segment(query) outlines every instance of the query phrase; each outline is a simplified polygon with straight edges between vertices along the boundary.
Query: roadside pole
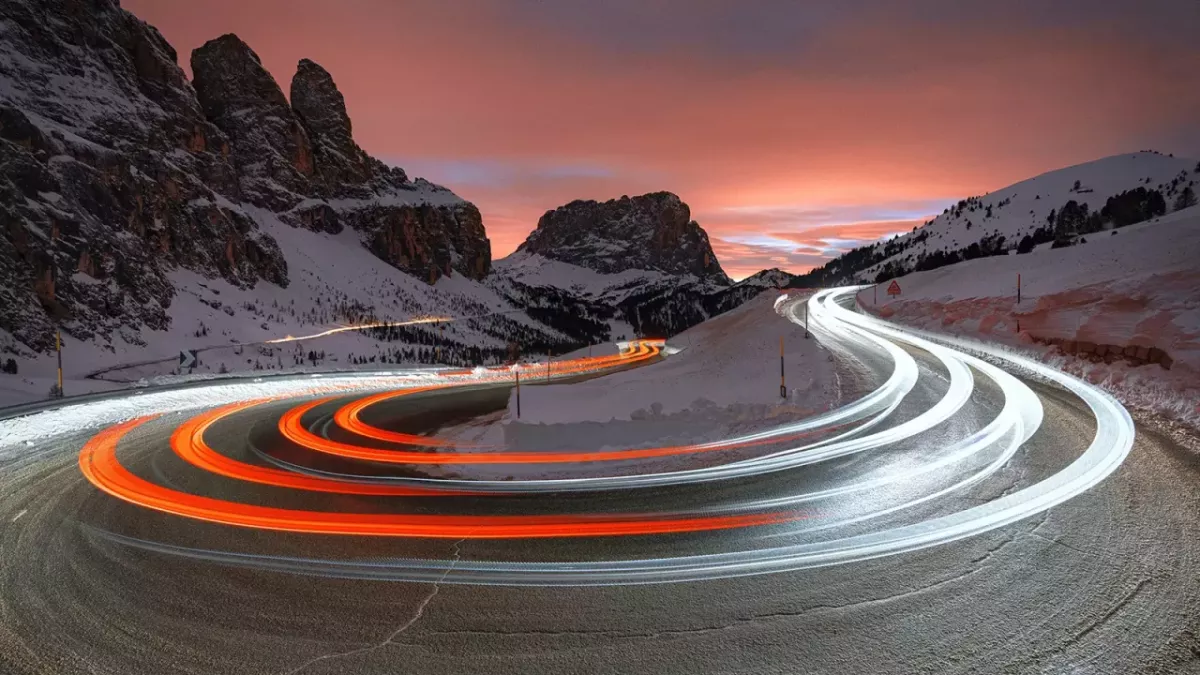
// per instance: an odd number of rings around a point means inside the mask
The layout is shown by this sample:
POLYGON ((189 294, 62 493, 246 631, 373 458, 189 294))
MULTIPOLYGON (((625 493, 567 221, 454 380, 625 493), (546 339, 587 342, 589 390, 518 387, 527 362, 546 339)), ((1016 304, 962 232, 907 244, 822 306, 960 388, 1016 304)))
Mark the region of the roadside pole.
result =
POLYGON ((57 363, 57 382, 59 397, 64 397, 63 384, 62 357, 62 347, 60 330, 56 328, 56 341, 57 363))
POLYGON ((878 284, 877 284, 873 286, 873 304, 877 304, 877 288, 878 284))
POLYGON ((520 387, 519 370, 514 366, 514 372, 516 384, 515 383, 516 409, 516 415, 519 420, 521 414, 520 393, 520 387))
POLYGON ((787 399, 787 384, 784 378, 784 336, 780 335, 779 338, 779 398, 783 399, 787 399))
POLYGON ((547 355, 547 359, 546 378, 547 382, 549 382, 551 378, 551 368, 552 356, 548 351, 547 355))
POLYGON ((805 338, 807 339, 809 338, 808 319, 807 300, 804 304, 804 310, 805 332, 805 338))

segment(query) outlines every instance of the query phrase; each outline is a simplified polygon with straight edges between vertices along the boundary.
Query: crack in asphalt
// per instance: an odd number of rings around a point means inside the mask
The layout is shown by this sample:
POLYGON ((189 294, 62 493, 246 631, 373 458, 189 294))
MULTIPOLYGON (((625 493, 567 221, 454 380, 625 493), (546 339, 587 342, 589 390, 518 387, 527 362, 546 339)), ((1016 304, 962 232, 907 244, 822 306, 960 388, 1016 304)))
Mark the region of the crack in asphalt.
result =
POLYGON ((409 629, 421 619, 428 605, 439 592, 441 584, 452 571, 461 559, 461 547, 466 538, 456 541, 453 545, 453 555, 451 559, 451 563, 438 579, 433 583, 430 593, 418 604, 414 613, 408 620, 393 631, 381 641, 364 647, 342 652, 337 652, 318 656, 305 662, 294 668, 283 673, 283 675, 294 675, 319 662, 365 654, 395 643, 395 639, 409 629))
POLYGON ((891 595, 838 605, 815 605, 799 610, 758 614, 737 618, 731 623, 691 628, 668 629, 648 632, 639 632, 616 630, 544 630, 462 629, 425 631, 424 635, 470 635, 517 636, 601 636, 622 639, 653 639, 666 636, 712 633, 759 622, 790 618, 816 613, 820 613, 878 605, 920 594, 966 578, 982 570, 977 568, 923 587, 891 595))
POLYGON ((969 564, 976 565, 986 561, 992 557, 1004 548, 1015 541, 1017 537, 1017 533, 1013 533, 1012 535, 1006 538, 994 547, 990 548, 982 555, 971 560, 969 564))
POLYGON ((991 558, 1009 545, 1014 543, 1023 535, 1034 536, 1047 541, 1047 538, 1037 533, 1038 529, 1045 525, 1048 519, 1048 513, 1047 511, 1029 531, 1014 531, 1012 535, 1003 540, 997 545, 990 548, 980 556, 971 560, 969 564, 976 565, 985 562, 991 558))
POLYGON ((1059 539, 1050 538, 1035 532, 1030 532, 1030 535, 1049 543, 1061 546, 1070 550, 1086 556, 1103 558, 1108 557, 1113 557, 1112 554, 1102 554, 1091 551, 1085 550, 1064 542, 1059 539))
POLYGON ((1138 581, 1136 585, 1127 593, 1112 607, 1100 617, 1086 626, 1064 642, 1063 646, 1071 645, 1081 640, 1106 623, 1133 601, 1144 588, 1152 582, 1152 578, 1146 578, 1138 581))

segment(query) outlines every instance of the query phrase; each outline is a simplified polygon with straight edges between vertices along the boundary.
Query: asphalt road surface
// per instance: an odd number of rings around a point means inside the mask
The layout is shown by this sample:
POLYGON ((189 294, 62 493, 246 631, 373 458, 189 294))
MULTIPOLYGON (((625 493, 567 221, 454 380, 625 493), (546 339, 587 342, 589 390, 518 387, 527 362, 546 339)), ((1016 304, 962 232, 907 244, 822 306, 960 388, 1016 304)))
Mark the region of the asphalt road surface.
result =
MULTIPOLYGON (((984 505, 1008 503, 1071 467, 1087 451, 1104 423, 1080 396, 1041 379, 1015 373, 1040 406, 1041 422, 1022 443, 1018 425, 949 467, 926 471, 943 454, 979 438, 1015 395, 972 364, 968 399, 943 420, 920 424, 963 384, 960 371, 917 343, 903 343, 918 376, 886 406, 805 437, 818 450, 862 444, 862 451, 786 463, 769 471, 753 460, 796 445, 791 436, 760 445, 697 453, 693 473, 680 473, 664 485, 636 486, 639 461, 588 461, 579 476, 615 476, 612 483, 576 488, 480 482, 476 494, 395 497, 300 490, 212 475, 171 452, 171 437, 198 410, 186 393, 152 408, 191 407, 186 413, 168 412, 128 431, 116 445, 121 466, 170 494, 203 495, 216 513, 230 504, 258 504, 293 512, 352 513, 406 526, 408 516, 569 519, 567 528, 600 520, 649 530, 628 535, 536 538, 365 536, 290 531, 300 517, 269 528, 207 521, 139 503, 136 490, 118 499, 81 473, 80 454, 129 410, 83 416, 0 452, 0 673, 691 673, 1200 672, 1200 446, 1192 436, 1139 420, 1128 457, 1098 484, 1013 522, 994 526, 974 517, 970 536, 906 545, 944 519, 984 505), (673 523, 785 513, 761 525, 707 526, 683 533, 653 532, 673 523), (649 564, 635 575, 610 567, 621 561, 680 561, 690 572, 649 564), (541 566, 583 564, 598 587, 541 566), (877 435, 915 426, 914 434, 869 443, 877 435), (763 551, 788 551, 767 561, 763 551)), ((395 388, 366 381, 353 391, 302 391, 235 411, 207 426, 202 439, 221 454, 262 469, 358 486, 422 488, 431 474, 418 464, 362 462, 304 446, 353 438, 337 424, 338 411, 363 395, 395 388), (298 403, 316 402, 299 425, 321 441, 288 438, 278 424, 298 403)), ((484 382, 414 393, 364 409, 362 421, 380 429, 419 434, 504 405, 507 383, 484 382)), ((848 344, 842 374, 865 397, 900 370, 893 354, 848 344)), ((451 490, 471 485, 468 467, 435 485, 451 490)), ((600 452, 584 438, 572 438, 571 452, 600 452)), ((393 442, 362 445, 398 451, 393 442)), ((29 425, 1 433, 29 434, 29 425)))

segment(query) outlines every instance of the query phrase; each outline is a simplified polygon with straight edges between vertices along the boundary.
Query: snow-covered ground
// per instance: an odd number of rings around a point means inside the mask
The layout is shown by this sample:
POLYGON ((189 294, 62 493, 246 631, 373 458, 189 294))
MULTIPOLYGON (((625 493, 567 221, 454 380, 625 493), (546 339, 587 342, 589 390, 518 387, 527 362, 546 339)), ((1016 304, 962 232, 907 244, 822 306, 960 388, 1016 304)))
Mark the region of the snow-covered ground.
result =
POLYGON ((612 274, 605 274, 584 267, 550 259, 537 254, 520 251, 494 262, 498 282, 508 280, 529 286, 549 286, 567 290, 596 299, 623 300, 622 290, 662 281, 669 276, 660 272, 634 269, 612 274))
MULTIPOLYGON (((772 308, 778 292, 766 292, 742 306, 700 324, 670 339, 667 344, 682 350, 660 362, 581 383, 531 387, 522 390, 522 423, 541 424, 640 419, 674 415, 684 411, 704 411, 710 416, 722 409, 737 417, 752 407, 772 407, 780 404, 779 345, 782 337, 790 405, 809 410, 824 409, 832 399, 833 368, 831 356, 772 308)), ((515 411, 515 401, 510 400, 510 412, 515 411)))
MULTIPOLYGON (((464 424, 440 430, 436 435, 461 441, 532 451, 597 450, 702 442, 754 431, 788 420, 801 419, 839 404, 833 357, 814 339, 805 339, 802 330, 774 311, 779 292, 767 291, 737 308, 691 328, 668 341, 668 356, 656 362, 581 382, 541 385, 534 376, 522 381, 519 419, 517 415, 517 391, 510 392, 507 408, 464 424), (779 339, 783 340, 789 399, 780 398, 779 339)), ((529 477, 570 477, 579 467, 529 466, 474 466, 455 470, 456 475, 480 478, 529 477)), ((624 463, 624 470, 673 470, 712 458, 680 455, 624 463)), ((592 348, 592 356, 616 351, 614 345, 592 348)), ((567 356, 585 356, 588 349, 567 356)))
POLYGON ((1129 405, 1153 410, 1195 424, 1200 424, 1200 207, 1191 207, 1148 222, 1087 236, 1087 242, 1068 248, 1038 250, 1028 254, 988 257, 898 278, 902 294, 893 300, 886 293, 887 283, 859 293, 859 303, 868 310, 901 323, 933 330, 979 336, 1041 353, 1044 359, 1110 390, 1129 405), (1021 282, 1021 303, 1017 303, 1017 274, 1021 282))
MULTIPOLYGON (((288 262, 290 282, 286 288, 263 282, 247 290, 179 268, 170 275, 178 291, 170 307, 171 325, 165 330, 144 329, 118 336, 110 342, 77 340, 63 334, 64 389, 70 394, 109 389, 108 385, 91 383, 85 376, 118 365, 145 363, 105 375, 109 379, 128 383, 179 374, 178 357, 180 350, 202 349, 194 375, 252 371, 289 372, 307 367, 327 370, 376 369, 382 364, 416 362, 397 358, 396 349, 421 348, 420 344, 381 341, 353 330, 313 340, 271 345, 234 346, 291 336, 301 336, 370 319, 399 321, 426 316, 487 316, 525 328, 538 334, 567 339, 557 332, 534 321, 483 284, 459 275, 444 277, 433 287, 385 263, 360 244, 358 233, 348 229, 334 236, 284 225, 273 213, 246 207, 263 230, 275 236, 288 262), (305 359, 310 350, 325 354, 317 364, 305 359), (360 365, 351 360, 364 358, 369 361, 360 365)), ((13 357, 19 367, 17 376, 0 373, 0 406, 44 398, 55 378, 55 354, 34 354, 0 330, 0 362, 13 357)), ((507 342, 463 321, 416 327, 438 341, 504 351, 507 342)))

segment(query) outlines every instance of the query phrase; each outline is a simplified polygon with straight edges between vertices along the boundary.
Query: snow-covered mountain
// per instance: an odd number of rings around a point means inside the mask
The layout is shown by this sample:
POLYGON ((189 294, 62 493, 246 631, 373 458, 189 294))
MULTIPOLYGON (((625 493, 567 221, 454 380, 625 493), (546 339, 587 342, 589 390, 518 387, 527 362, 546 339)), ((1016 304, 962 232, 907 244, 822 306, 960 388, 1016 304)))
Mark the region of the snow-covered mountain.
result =
POLYGON ((726 285, 730 283, 713 252, 706 232, 690 216, 690 208, 678 196, 668 192, 658 192, 630 198, 626 196, 604 202, 578 200, 545 213, 539 220, 537 227, 519 247, 518 252, 533 253, 555 260, 587 268, 603 274, 616 274, 632 270, 654 271, 671 275, 686 275, 718 285, 726 285))
POLYGON ((617 339, 635 336, 669 336, 741 304, 767 288, 784 286, 794 278, 781 270, 767 270, 735 284, 725 274, 711 248, 707 234, 690 216, 690 208, 675 194, 662 192, 601 202, 575 201, 544 214, 535 230, 514 254, 497 261, 486 283, 499 294, 562 331, 585 340, 617 339))
POLYGON ((365 358, 471 363, 502 358, 514 341, 527 351, 565 351, 579 343, 531 318, 477 282, 491 270, 490 247, 478 209, 449 190, 380 163, 355 144, 344 101, 329 72, 303 59, 291 83, 290 101, 248 45, 229 34, 197 48, 191 58, 194 80, 188 81, 173 49, 156 30, 110 0, 0 0, 0 350, 31 361, 46 360, 59 327, 72 351, 67 365, 83 372, 117 362, 171 355, 181 349, 308 334, 346 323, 437 315, 477 318, 439 326, 412 326, 369 335, 347 334, 284 356, 278 347, 240 353, 236 363, 214 357, 211 365, 288 364, 317 350, 342 364, 365 358))
POLYGON ((123 378, 168 373, 179 350, 202 350, 200 371, 408 362, 487 363, 525 354, 561 353, 606 339, 674 333, 738 304, 779 280, 777 272, 731 285, 686 204, 667 192, 600 203, 579 201, 547 213, 520 252, 492 267, 490 246, 478 208, 449 190, 384 164, 357 145, 343 97, 329 72, 310 60, 300 60, 287 96, 249 45, 233 34, 216 37, 191 53, 192 81, 180 69, 176 52, 157 31, 111 0, 0 0, 0 356, 17 358, 22 374, 47 375, 52 369, 56 329, 64 335, 68 379, 135 362, 123 378), (339 333, 316 341, 269 342, 283 337, 313 335, 341 326, 429 317, 453 316, 455 321, 339 333))
POLYGON ((1195 203, 1200 177, 1200 162, 1149 151, 1109 157, 1053 171, 980 196, 963 199, 914 231, 850 251, 793 282, 798 286, 823 286, 846 281, 879 282, 913 271, 933 269, 968 259, 1028 252, 1039 246, 1064 246, 1098 232, 1139 222, 1195 203))

